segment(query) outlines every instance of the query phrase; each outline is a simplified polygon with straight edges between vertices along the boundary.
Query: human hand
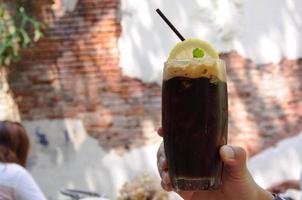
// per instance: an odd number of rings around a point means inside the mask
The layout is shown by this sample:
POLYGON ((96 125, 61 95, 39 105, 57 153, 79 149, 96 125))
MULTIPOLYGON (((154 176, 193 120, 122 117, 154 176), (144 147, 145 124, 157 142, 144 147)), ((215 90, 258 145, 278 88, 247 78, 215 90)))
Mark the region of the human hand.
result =
POLYGON ((269 191, 273 193, 285 193, 288 189, 286 182, 279 182, 275 184, 274 184, 268 188, 266 189, 269 191))
MULTIPOLYGON (((220 155, 225 165, 223 173, 222 185, 219 189, 215 190, 200 191, 196 192, 184 191, 176 191, 180 196, 186 200, 253 200, 272 200, 273 196, 269 193, 256 184, 249 172, 246 166, 246 152, 242 148, 225 145, 220 148, 220 155)), ((159 173, 162 179, 161 182, 162 187, 167 191, 172 191, 172 187, 170 178, 168 172, 168 166, 165 155, 164 151, 164 147, 163 142, 159 148, 157 155, 158 163, 158 167, 159 173)), ((160 128, 157 133, 161 136, 164 134, 160 128)))
POLYGON ((289 189, 293 189, 300 190, 299 180, 292 179, 294 180, 287 180, 279 182, 278 182, 274 184, 268 188, 266 189, 269 191, 273 193, 284 193, 289 189))

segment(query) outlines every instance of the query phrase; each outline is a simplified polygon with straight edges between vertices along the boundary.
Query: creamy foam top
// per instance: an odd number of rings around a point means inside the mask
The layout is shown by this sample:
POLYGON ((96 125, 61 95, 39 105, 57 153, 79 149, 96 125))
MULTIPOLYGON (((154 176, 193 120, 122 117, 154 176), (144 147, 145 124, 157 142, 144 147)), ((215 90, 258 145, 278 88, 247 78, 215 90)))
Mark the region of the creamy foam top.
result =
POLYGON ((216 78, 220 80, 225 82, 226 80, 226 76, 225 72, 224 63, 220 60, 218 60, 214 59, 207 55, 206 55, 202 58, 193 58, 185 59, 169 60, 165 62, 164 75, 164 80, 168 80, 175 77, 200 78, 199 77, 213 78, 216 78))

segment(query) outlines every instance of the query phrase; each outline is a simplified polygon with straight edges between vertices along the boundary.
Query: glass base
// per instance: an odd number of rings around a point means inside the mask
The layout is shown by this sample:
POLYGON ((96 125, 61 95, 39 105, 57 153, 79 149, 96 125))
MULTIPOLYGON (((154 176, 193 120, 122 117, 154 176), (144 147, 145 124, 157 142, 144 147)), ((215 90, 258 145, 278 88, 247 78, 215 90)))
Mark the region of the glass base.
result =
POLYGON ((177 178, 173 180, 172 181, 172 186, 175 190, 180 191, 191 191, 210 190, 215 190, 219 188, 222 183, 221 184, 221 180, 217 180, 216 178, 209 178, 191 179, 177 178))

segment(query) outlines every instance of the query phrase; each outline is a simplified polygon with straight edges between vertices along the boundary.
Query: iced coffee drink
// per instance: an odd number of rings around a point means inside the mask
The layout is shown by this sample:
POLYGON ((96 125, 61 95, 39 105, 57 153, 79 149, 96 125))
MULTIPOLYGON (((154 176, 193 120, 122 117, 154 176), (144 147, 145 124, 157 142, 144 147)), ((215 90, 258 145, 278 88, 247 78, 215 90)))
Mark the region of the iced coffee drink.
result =
POLYGON ((227 134, 228 112, 226 75, 224 62, 220 60, 215 50, 209 44, 199 40, 194 39, 190 39, 180 43, 172 50, 164 68, 162 98, 162 123, 164 135, 164 144, 169 167, 169 171, 173 187, 177 190, 195 191, 213 189, 218 188, 221 183, 222 169, 223 165, 219 155, 219 148, 227 142, 227 134), (199 57, 193 54, 199 51, 199 57))

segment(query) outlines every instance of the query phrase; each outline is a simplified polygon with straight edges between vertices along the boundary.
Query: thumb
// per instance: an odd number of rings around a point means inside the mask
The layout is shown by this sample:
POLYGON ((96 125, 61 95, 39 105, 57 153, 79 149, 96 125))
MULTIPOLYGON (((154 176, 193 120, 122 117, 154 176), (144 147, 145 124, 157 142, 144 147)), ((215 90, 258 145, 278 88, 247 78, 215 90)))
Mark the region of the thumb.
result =
POLYGON ((226 170, 229 176, 235 179, 240 179, 245 178, 248 173, 248 171, 246 165, 246 153, 244 149, 240 147, 235 147, 227 145, 225 145, 220 148, 220 154, 221 158, 225 164, 226 170))

